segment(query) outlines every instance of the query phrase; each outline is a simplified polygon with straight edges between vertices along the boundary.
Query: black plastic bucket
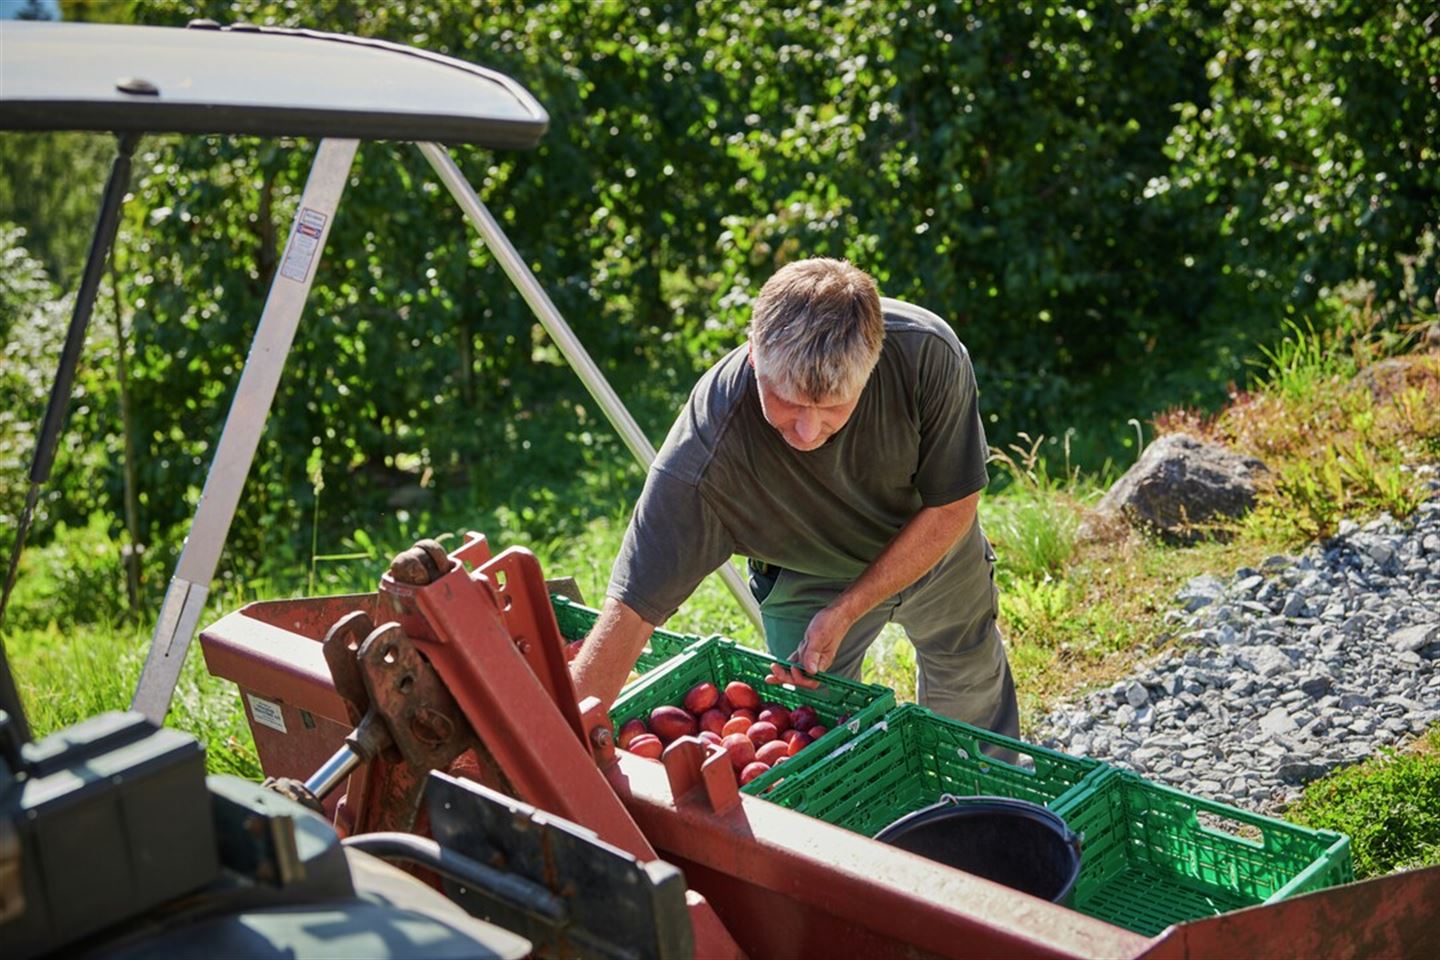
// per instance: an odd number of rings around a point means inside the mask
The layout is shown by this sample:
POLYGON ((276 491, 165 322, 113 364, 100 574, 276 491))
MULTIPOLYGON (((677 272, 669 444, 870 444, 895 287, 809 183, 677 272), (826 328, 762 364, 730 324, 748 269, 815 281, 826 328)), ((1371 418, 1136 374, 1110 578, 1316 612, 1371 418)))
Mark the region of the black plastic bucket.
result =
POLYGON ((1080 841, 1060 817, 1044 807, 1027 801, 996 797, 956 797, 947 795, 938 803, 902 817, 877 833, 875 839, 1052 902, 1063 903, 1073 888, 1081 868, 1080 841))

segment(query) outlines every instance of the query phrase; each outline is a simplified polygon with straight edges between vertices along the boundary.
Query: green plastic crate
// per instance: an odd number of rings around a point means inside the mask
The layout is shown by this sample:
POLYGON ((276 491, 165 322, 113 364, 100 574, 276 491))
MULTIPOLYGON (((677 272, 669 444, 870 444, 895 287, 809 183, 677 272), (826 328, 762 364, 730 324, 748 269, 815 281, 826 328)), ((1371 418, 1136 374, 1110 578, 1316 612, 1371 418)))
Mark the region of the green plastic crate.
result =
MULTIPOLYGON (((651 637, 636 663, 634 671, 642 675, 666 662, 689 646, 700 641, 700 636, 679 634, 657 628, 652 633, 651 637)), ((598 619, 599 611, 558 595, 551 595, 552 605, 562 636, 569 641, 579 640, 585 637, 598 619)))
POLYGON ((942 796, 995 796, 1025 800, 1053 808, 1059 800, 1075 796, 1106 770, 1099 761, 1073 757, 1015 740, 940 715, 909 703, 887 714, 881 723, 869 729, 797 777, 788 777, 766 796, 773 802, 870 837, 901 817, 938 802, 942 796), (981 752, 982 745, 1001 746, 1031 759, 1033 766, 1017 766, 991 758, 981 752))
POLYGON ((1177 923, 1276 900, 1354 880, 1348 836, 1332 832, 1308 829, 1207 800, 1142 779, 1133 773, 1112 769, 1084 796, 1073 797, 1055 810, 1082 839, 1082 870, 1070 901, 1074 909, 1139 933, 1152 936, 1177 923))
POLYGON ((747 794, 760 794, 777 781, 804 770, 883 717, 895 704, 893 691, 883 686, 865 684, 826 674, 819 675, 823 682, 819 692, 789 685, 766 685, 763 679, 771 674, 770 666, 779 660, 767 654, 739 646, 733 641, 715 636, 691 647, 659 669, 653 671, 623 691, 610 712, 616 728, 634 717, 646 719, 654 708, 664 705, 681 705, 685 694, 697 684, 708 680, 721 689, 734 680, 744 681, 754 687, 763 701, 771 701, 790 707, 810 704, 829 731, 817 741, 742 788, 747 794), (844 724, 838 718, 848 715, 844 724))

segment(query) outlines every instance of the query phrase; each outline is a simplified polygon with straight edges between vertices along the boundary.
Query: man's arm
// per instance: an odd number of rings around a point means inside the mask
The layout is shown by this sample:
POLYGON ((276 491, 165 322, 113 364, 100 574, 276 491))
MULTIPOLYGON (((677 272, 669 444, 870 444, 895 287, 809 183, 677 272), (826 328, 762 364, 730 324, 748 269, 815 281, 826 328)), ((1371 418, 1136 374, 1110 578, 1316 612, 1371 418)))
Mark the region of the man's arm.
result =
POLYGON ((856 621, 875 606, 909 586, 931 569, 969 530, 975 519, 980 496, 978 492, 943 506, 922 508, 910 519, 862 574, 830 604, 813 618, 800 645, 791 658, 799 667, 772 665, 772 675, 767 681, 815 688, 819 683, 800 671, 812 673, 828 669, 835 657, 842 640, 856 621))
POLYGON ((598 697, 607 709, 613 704, 655 627, 626 604, 611 597, 606 597, 600 615, 570 667, 578 701, 590 696, 598 697))

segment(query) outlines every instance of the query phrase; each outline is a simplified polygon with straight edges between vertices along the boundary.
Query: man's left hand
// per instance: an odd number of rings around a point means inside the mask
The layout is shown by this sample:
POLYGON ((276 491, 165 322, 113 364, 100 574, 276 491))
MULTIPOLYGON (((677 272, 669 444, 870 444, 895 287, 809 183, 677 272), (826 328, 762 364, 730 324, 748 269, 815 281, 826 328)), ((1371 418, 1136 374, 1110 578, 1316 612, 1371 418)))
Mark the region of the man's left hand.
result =
POLYGON ((826 607, 816 614, 809 624, 802 642, 789 658, 796 666, 772 663, 770 676, 764 678, 767 684, 787 683, 806 688, 818 688, 819 682, 809 675, 827 670, 834 661, 843 638, 853 625, 853 621, 831 607, 826 607))

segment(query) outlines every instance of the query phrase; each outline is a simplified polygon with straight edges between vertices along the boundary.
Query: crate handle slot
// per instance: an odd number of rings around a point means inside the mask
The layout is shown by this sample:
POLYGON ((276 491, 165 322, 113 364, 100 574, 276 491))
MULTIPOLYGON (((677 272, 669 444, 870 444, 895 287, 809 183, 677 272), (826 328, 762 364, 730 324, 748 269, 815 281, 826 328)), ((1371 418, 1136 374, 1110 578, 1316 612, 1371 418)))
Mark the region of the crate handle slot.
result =
POLYGON ((1202 809, 1194 811, 1193 818, 1201 831, 1245 843, 1258 848, 1265 847, 1265 833, 1258 825, 1230 817, 1211 811, 1202 809))
POLYGON ((1035 758, 1029 754, 1017 753, 1017 764, 989 756, 972 743, 971 747, 960 746, 956 747, 956 753, 961 760, 976 760, 981 766, 981 772, 986 772, 992 767, 998 767, 1010 769, 1024 776, 1033 777, 1037 775, 1035 767, 1035 758))

